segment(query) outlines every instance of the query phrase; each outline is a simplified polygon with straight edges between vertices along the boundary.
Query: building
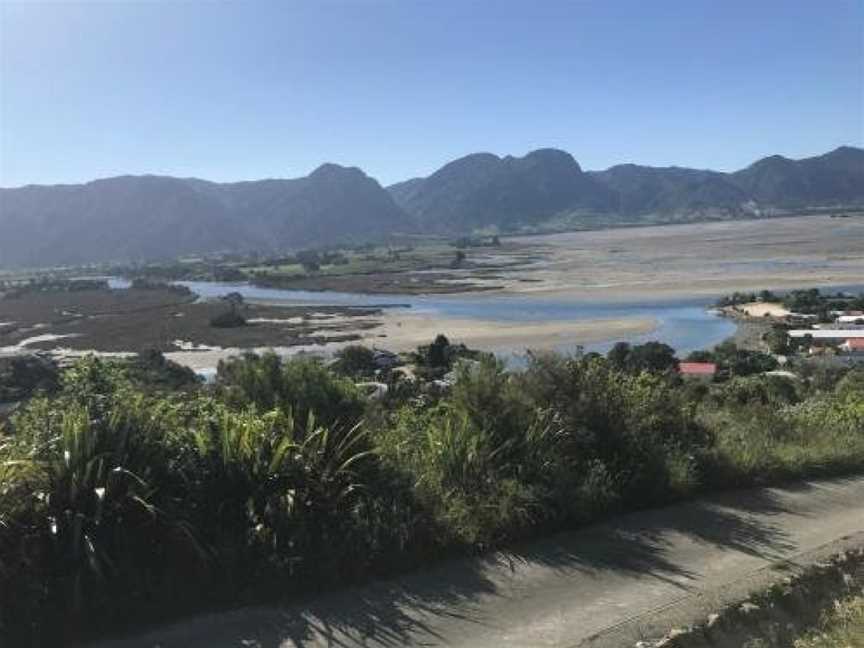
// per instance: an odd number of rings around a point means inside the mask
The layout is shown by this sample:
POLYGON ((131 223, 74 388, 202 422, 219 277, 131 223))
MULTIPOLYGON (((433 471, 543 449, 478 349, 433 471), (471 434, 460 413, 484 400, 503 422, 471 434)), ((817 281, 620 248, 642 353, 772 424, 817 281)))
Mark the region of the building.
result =
POLYGON ((836 318, 836 322, 842 324, 864 324, 864 314, 844 314, 836 318))
POLYGON ((681 362, 678 366, 678 371, 683 377, 709 381, 713 379, 717 372, 717 364, 708 362, 681 362))
POLYGON ((864 355, 864 338, 853 338, 851 339, 847 339, 844 343, 840 345, 840 349, 845 353, 859 355, 864 355))
POLYGON ((864 329, 826 329, 795 329, 788 331, 789 338, 798 339, 811 338, 815 341, 840 343, 848 339, 864 339, 864 329))

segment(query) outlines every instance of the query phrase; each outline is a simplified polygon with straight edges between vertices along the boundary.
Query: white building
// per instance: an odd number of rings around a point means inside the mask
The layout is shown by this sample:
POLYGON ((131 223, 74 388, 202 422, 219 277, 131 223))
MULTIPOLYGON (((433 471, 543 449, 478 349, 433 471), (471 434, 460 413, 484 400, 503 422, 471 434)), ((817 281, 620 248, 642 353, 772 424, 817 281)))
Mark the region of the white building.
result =
POLYGON ((864 329, 794 329, 787 332, 790 338, 796 338, 800 339, 809 337, 815 340, 830 341, 836 341, 840 342, 845 340, 859 338, 864 339, 864 329))

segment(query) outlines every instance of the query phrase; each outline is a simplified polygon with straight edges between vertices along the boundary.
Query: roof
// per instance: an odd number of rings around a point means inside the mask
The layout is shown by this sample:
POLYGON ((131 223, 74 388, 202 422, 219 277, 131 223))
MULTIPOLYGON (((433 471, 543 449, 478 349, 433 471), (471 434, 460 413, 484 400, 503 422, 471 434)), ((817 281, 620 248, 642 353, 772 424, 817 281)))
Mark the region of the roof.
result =
POLYGON ((680 362, 678 369, 680 373, 690 375, 714 375, 717 370, 717 365, 714 363, 700 362, 680 362))
POLYGON ((816 339, 820 338, 825 339, 841 339, 864 338, 864 329, 800 329, 788 331, 789 336, 793 338, 801 338, 810 336, 816 339))
POLYGON ((864 339, 860 338, 856 338, 852 339, 847 339, 844 345, 851 349, 860 350, 864 350, 864 339))

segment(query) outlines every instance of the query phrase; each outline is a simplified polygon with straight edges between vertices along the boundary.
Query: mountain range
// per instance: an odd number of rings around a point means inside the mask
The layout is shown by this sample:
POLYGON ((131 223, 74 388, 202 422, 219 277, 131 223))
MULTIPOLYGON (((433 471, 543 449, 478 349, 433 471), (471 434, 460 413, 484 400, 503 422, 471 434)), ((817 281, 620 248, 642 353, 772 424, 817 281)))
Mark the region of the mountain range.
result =
POLYGON ((824 208, 864 207, 864 149, 842 147, 820 156, 796 160, 774 155, 733 173, 675 167, 657 167, 623 164, 601 171, 584 171, 569 152, 544 148, 519 157, 477 153, 450 162, 428 177, 411 179, 385 188, 356 168, 326 163, 304 178, 225 183, 161 176, 119 176, 77 185, 30 186, 0 189, 0 266, 29 266, 170 258, 185 254, 256 250, 273 251, 383 239, 394 234, 463 234, 479 230, 506 232, 759 217, 824 208))

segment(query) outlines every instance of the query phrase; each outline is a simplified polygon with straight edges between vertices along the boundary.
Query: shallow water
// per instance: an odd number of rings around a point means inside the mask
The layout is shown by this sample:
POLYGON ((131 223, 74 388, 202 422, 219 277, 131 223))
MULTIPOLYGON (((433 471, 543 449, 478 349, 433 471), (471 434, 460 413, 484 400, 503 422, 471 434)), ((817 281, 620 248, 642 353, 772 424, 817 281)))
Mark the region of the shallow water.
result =
MULTIPOLYGON (((620 338, 601 343, 586 345, 587 350, 605 351, 617 341, 623 340, 636 343, 653 340, 667 343, 681 354, 715 345, 735 332, 735 324, 708 311, 705 298, 666 300, 606 302, 560 298, 552 299, 528 295, 469 293, 457 295, 372 295, 356 293, 320 292, 261 288, 246 284, 207 282, 177 282, 204 298, 216 298, 231 292, 238 292, 246 298, 291 304, 317 304, 321 305, 405 307, 441 320, 446 333, 446 319, 472 319, 517 322, 595 320, 600 319, 654 319, 659 324, 655 330, 647 334, 620 338)), ((573 350, 575 345, 562 345, 561 351, 573 350)), ((515 349, 500 349, 504 353, 513 353, 515 349)))

